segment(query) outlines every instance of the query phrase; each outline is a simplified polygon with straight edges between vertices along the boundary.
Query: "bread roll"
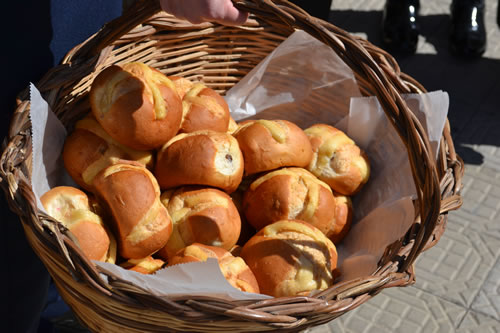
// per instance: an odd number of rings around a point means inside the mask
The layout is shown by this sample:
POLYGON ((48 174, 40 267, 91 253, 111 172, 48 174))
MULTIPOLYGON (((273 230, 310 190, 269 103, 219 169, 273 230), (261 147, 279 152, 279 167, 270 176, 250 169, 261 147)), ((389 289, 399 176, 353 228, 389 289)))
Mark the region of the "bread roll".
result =
POLYGON ((62 155, 65 167, 68 173, 78 185, 87 190, 92 191, 92 183, 94 176, 104 168, 120 159, 134 160, 151 168, 153 167, 153 153, 149 151, 138 151, 122 145, 110 137, 93 117, 90 115, 76 122, 74 131, 68 136, 65 142, 62 155))
POLYGON ((310 162, 312 158, 312 147, 303 130, 291 122, 284 120, 251 120, 240 123, 237 131, 233 134, 237 139, 244 157, 245 166, 244 164, 245 175, 249 175, 282 167, 306 167, 310 162))
POLYGON ((173 223, 173 233, 166 245, 158 253, 162 258, 169 259, 184 247, 194 243, 199 243, 223 248, 227 250, 231 249, 236 243, 239 237, 241 228, 241 222, 239 214, 231 198, 226 193, 214 188, 187 187, 183 187, 173 192, 165 192, 161 197, 162 203, 166 206, 173 223))
POLYGON ((114 263, 116 258, 116 246, 114 238, 108 231, 99 215, 91 211, 87 195, 79 189, 67 186, 59 186, 53 188, 41 196, 40 200, 49 215, 61 223, 75 236, 82 251, 89 259, 114 263))
POLYGON ((167 189, 184 185, 205 185, 219 188, 229 193, 233 192, 238 186, 242 179, 243 173, 243 158, 236 139, 228 133, 209 131, 199 131, 191 133, 183 133, 176 136, 161 148, 157 155, 157 160, 155 168, 155 175, 161 188, 167 189))
POLYGON ((351 198, 334 192, 335 200, 335 222, 333 228, 329 232, 327 236, 335 245, 342 241, 349 231, 350 230, 353 216, 353 208, 351 198))
POLYGON ((209 258, 213 258, 217 259, 222 272, 227 281, 234 287, 244 292, 259 293, 260 291, 257 281, 253 273, 241 257, 235 257, 228 251, 219 247, 205 245, 203 244, 195 243, 182 249, 169 261, 169 265, 173 265, 191 262, 204 262, 209 258))
POLYGON ((149 257, 138 259, 130 259, 125 262, 120 264, 120 266, 128 270, 135 271, 139 273, 146 274, 152 274, 163 267, 165 263, 163 260, 154 258, 151 256, 147 256, 149 257))
POLYGON ((246 243, 241 251, 241 255, 256 277, 261 293, 276 297, 281 297, 301 295, 307 295, 314 290, 323 290, 332 285, 334 278, 332 271, 336 269, 337 261, 337 253, 335 245, 319 230, 306 222, 290 220, 282 220, 269 225, 262 229, 246 243))
POLYGON ((305 221, 313 225, 330 238, 335 238, 340 234, 346 233, 351 221, 346 220, 352 216, 337 208, 336 198, 328 185, 316 178, 313 174, 302 168, 283 168, 263 175, 253 182, 245 193, 243 204, 244 213, 249 223, 258 230, 276 221, 286 219, 296 219, 305 221))
POLYGON ((64 144, 62 156, 65 168, 68 173, 75 182, 84 189, 88 191, 93 191, 92 183, 95 176, 104 168, 112 164, 121 159, 125 159, 125 153, 116 146, 111 144, 102 138, 88 131, 76 129, 66 139, 64 144))
POLYGON ((186 92, 182 100, 183 110, 183 117, 180 132, 188 133, 203 130, 211 130, 221 132, 227 132, 230 118, 229 108, 224 98, 215 91, 201 83, 194 83, 190 90, 186 92))
POLYGON ((353 195, 357 193, 369 179, 370 171, 370 165, 367 155, 343 132, 332 126, 324 124, 316 124, 305 130, 306 135, 308 136, 313 148, 314 154, 313 158, 307 169, 330 186, 335 191, 345 195, 353 195))
POLYGON ((102 138, 109 143, 116 146, 125 153, 125 159, 137 162, 144 165, 149 169, 152 169, 154 165, 154 155, 153 151, 146 151, 133 149, 127 146, 121 144, 115 140, 106 132, 95 118, 91 112, 87 116, 75 123, 75 130, 79 129, 88 131, 102 138))
POLYGON ((142 63, 132 62, 120 66, 114 65, 103 70, 93 81, 90 92, 90 103, 94 116, 110 136, 123 145, 139 150, 150 150, 158 148, 174 136, 179 130, 182 118, 182 102, 176 90, 174 83, 159 71, 142 63))
POLYGON ((172 232, 172 223, 166 209, 160 201, 160 190, 154 176, 143 166, 137 163, 123 161, 103 169, 94 179, 94 187, 98 196, 111 213, 118 241, 120 255, 127 259, 141 259, 153 254, 163 247, 167 242, 172 232))

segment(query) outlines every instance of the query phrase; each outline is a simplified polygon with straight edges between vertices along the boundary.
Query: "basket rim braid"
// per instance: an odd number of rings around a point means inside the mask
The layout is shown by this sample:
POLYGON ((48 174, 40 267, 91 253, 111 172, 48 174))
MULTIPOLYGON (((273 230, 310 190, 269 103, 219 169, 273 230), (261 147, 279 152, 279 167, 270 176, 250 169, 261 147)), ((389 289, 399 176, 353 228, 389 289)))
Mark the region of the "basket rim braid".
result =
POLYGON ((101 30, 84 42, 70 50, 60 65, 49 70, 36 86, 60 120, 69 128, 89 107, 85 97, 95 76, 109 65, 129 61, 143 61, 169 75, 174 74, 202 80, 209 86, 224 93, 297 28, 302 29, 332 48, 353 71, 363 95, 375 95, 406 147, 418 196, 414 203, 416 210, 415 222, 403 237, 388 247, 372 275, 336 284, 312 296, 283 297, 260 301, 229 301, 213 297, 184 295, 173 297, 160 297, 98 269, 82 254, 69 232, 57 222, 37 209, 31 186, 31 141, 28 88, 18 95, 18 105, 12 117, 8 137, 3 141, 0 172, 1 184, 10 208, 19 216, 29 243, 48 269, 64 299, 84 325, 93 331, 117 332, 200 331, 297 331, 328 322, 362 304, 385 288, 410 285, 415 281, 413 264, 419 254, 436 244, 445 229, 449 211, 460 208, 462 201, 460 192, 463 173, 463 162, 455 152, 448 121, 444 128, 437 160, 432 157, 429 141, 422 126, 402 99, 402 94, 426 92, 425 88, 410 76, 403 74, 394 58, 383 50, 329 23, 311 16, 295 5, 283 0, 233 0, 236 6, 251 13, 250 20, 242 27, 227 27, 210 23, 194 25, 162 12, 157 0, 140 0, 133 3, 120 17, 104 25, 101 30))

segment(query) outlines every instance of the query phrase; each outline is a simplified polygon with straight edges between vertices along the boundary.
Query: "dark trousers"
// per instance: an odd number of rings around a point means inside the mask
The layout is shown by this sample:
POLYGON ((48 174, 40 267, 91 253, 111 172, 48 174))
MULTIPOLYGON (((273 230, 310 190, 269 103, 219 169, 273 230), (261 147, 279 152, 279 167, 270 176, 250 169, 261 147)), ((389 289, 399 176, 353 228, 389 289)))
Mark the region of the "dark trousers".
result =
MULTIPOLYGON (((1 54, 3 84, 1 90, 0 135, 1 141, 6 136, 11 116, 16 107, 15 98, 18 93, 28 87, 30 81, 35 83, 52 67, 59 63, 65 54, 73 47, 87 39, 105 23, 121 14, 122 4, 121 0, 27 0, 23 1, 11 1, 6 9, 2 11, 1 23, 6 27, 3 41, 8 47, 1 54)), ((40 260, 29 245, 18 217, 9 210, 5 197, 1 193, 0 198, 1 247, 2 259, 2 313, 4 317, 3 326, 5 332, 37 332, 38 322, 45 305, 50 278, 48 273, 40 260)))
POLYGON ((332 3, 332 0, 290 0, 292 2, 300 7, 306 11, 311 15, 318 18, 322 19, 326 21, 328 20, 330 11, 330 7, 332 3))

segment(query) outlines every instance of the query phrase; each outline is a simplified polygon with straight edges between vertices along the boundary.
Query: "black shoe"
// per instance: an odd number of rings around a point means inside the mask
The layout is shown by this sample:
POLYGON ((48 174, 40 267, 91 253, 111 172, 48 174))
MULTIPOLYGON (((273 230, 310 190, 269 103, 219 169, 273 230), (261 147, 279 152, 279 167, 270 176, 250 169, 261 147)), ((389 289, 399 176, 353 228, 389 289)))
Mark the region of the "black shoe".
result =
POLYGON ((386 48, 392 51, 397 51, 410 54, 415 53, 417 48, 419 31, 418 14, 420 8, 420 4, 418 0, 387 0, 383 12, 382 40, 386 48))
POLYGON ((469 58, 476 58, 481 56, 486 50, 487 40, 484 19, 484 8, 485 10, 484 0, 454 0, 451 5, 451 27, 450 44, 452 52, 457 55, 469 58))
POLYGON ((500 28, 500 0, 498 1, 497 12, 497 16, 496 18, 497 20, 497 24, 500 28))

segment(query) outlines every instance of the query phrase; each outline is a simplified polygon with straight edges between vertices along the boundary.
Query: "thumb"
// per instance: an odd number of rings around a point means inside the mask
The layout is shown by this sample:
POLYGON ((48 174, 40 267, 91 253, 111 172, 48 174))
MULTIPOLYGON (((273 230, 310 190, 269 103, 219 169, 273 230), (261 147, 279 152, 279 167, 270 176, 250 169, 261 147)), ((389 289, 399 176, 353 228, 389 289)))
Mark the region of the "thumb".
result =
POLYGON ((230 25, 240 25, 245 23, 248 18, 249 14, 247 12, 241 11, 234 7, 235 6, 229 6, 231 7, 226 7, 226 9, 223 14, 217 21, 218 23, 230 25))

